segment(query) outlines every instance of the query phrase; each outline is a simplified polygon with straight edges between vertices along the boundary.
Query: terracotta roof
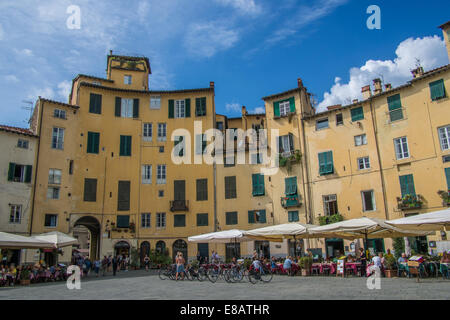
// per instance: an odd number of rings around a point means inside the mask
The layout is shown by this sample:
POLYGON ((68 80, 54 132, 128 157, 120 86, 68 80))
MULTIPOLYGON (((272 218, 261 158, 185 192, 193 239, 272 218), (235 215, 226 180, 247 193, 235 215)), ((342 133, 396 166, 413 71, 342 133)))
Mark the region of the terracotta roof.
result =
POLYGON ((442 29, 445 27, 450 24, 450 21, 449 21, 445 23, 440 26, 438 27, 442 29))
POLYGON ((342 106, 340 103, 339 105, 335 105, 327 107, 328 110, 332 110, 341 108, 342 106))
POLYGON ((146 94, 165 94, 182 93, 203 92, 207 92, 214 91, 214 88, 202 88, 193 89, 171 90, 158 90, 160 91, 149 90, 151 91, 143 90, 126 89, 120 88, 116 88, 98 85, 97 85, 90 83, 85 82, 81 82, 79 86, 85 86, 89 87, 102 89, 123 92, 135 93, 146 94))
POLYGON ((3 131, 13 133, 20 134, 33 137, 38 137, 29 129, 21 128, 4 125, 0 125, 0 131, 3 131))
POLYGON ((72 108, 77 109, 79 109, 79 106, 75 105, 73 105, 61 102, 48 99, 42 98, 40 96, 40 100, 44 102, 47 102, 57 104, 63 106, 72 108))
POLYGON ((73 80, 74 81, 78 80, 81 76, 82 77, 88 78, 96 80, 104 81, 112 83, 114 83, 114 81, 109 79, 103 78, 98 77, 89 75, 82 74, 78 74, 73 80))
POLYGON ((262 98, 262 100, 267 100, 281 96, 288 94, 297 92, 301 88, 295 88, 283 92, 270 95, 262 98))

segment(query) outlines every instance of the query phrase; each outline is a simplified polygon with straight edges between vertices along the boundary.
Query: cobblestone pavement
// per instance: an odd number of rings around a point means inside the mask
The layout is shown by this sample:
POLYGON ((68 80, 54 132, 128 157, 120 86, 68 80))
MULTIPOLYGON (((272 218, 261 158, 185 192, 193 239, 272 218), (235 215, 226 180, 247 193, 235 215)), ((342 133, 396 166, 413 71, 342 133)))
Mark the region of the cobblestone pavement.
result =
POLYGON ((120 299, 147 299, 226 300, 279 300, 292 299, 296 300, 321 299, 450 299, 450 281, 441 278, 433 279, 422 279, 418 284, 415 279, 399 278, 388 279, 381 278, 381 290, 369 290, 366 285, 366 279, 355 277, 346 278, 326 277, 297 277, 275 276, 271 283, 258 283, 254 285, 247 282, 230 284, 220 280, 214 284, 209 282, 160 280, 155 272, 131 271, 129 272, 120 272, 117 277, 108 276, 96 278, 92 276, 81 279, 81 290, 69 290, 64 282, 37 284, 28 286, 0 287, 0 300, 11 299, 67 299, 71 300, 120 299))

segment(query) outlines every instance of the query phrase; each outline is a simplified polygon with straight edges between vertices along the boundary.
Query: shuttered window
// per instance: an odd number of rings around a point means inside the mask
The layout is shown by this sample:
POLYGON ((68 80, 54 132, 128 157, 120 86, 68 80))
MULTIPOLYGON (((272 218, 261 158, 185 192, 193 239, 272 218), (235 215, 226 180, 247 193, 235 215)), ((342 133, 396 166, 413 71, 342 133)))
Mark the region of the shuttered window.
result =
POLYGON ((361 120, 365 119, 364 118, 363 107, 359 107, 357 108, 351 109, 351 113, 352 121, 353 122, 361 120))
POLYGON ((450 166, 449 168, 445 168, 445 174, 447 183, 447 187, 449 191, 450 189, 450 166))
POLYGON ((22 165, 13 163, 9 163, 8 177, 8 181, 21 182, 29 183, 31 182, 32 172, 32 166, 30 165, 22 165))
POLYGON ((91 93, 90 96, 90 100, 89 111, 90 113, 101 114, 102 106, 102 96, 98 94, 95 94, 91 93))
POLYGON ((399 176, 400 184, 401 188, 402 198, 406 196, 406 195, 410 195, 414 196, 416 195, 415 190, 413 175, 412 174, 410 175, 399 176))
POLYGON ((99 143, 100 133, 94 132, 88 132, 87 143, 87 153, 98 154, 99 152, 99 143))
POLYGON ((130 216, 128 215, 118 215, 117 218, 117 227, 120 228, 129 228, 130 224, 130 216))
POLYGON ((277 117, 282 117, 286 116, 290 113, 295 113, 295 99, 296 98, 292 97, 290 98, 285 100, 277 101, 273 103, 274 111, 274 116, 277 117))
POLYGON ((96 200, 97 183, 97 179, 95 179, 85 178, 84 187, 84 201, 89 202, 95 202, 96 200))
POLYGON ((196 102, 195 115, 198 116, 206 116, 206 97, 201 97, 203 98, 196 98, 196 102))
POLYGON ((174 215, 174 227, 185 227, 186 225, 186 215, 182 214, 178 214, 180 215, 174 215))
POLYGON ((203 213, 201 214, 197 214, 197 226, 208 226, 208 215, 207 213, 203 213))
POLYGON ((328 151, 328 152, 319 153, 318 155, 319 161, 319 174, 322 175, 333 174, 334 172, 333 158, 332 151, 328 151))
POLYGON ((387 98, 388 104, 389 109, 390 119, 391 122, 403 119, 403 114, 401 100, 400 94, 396 94, 398 95, 391 96, 387 98))
POLYGON ((263 196, 265 195, 264 176, 265 175, 259 174, 253 174, 252 177, 252 195, 255 196, 263 196))
POLYGON ((132 141, 132 137, 130 136, 125 136, 121 135, 120 138, 120 156, 131 156, 132 141))
POLYGON ((207 146, 206 135, 204 134, 200 134, 195 136, 195 146, 196 154, 199 155, 204 154, 206 150, 207 146))
POLYGON ((207 179, 197 179, 196 182, 196 187, 197 201, 206 201, 208 200, 207 179))
POLYGON ((251 211, 248 211, 248 222, 249 224, 260 223, 266 223, 266 211, 264 210, 255 210, 251 211))
POLYGON ((236 194, 236 176, 228 176, 230 177, 225 177, 225 199, 233 199, 237 197, 236 194))
POLYGON ((285 178, 285 193, 287 196, 290 195, 296 195, 297 193, 297 177, 288 177, 290 178, 285 178))
POLYGON ((299 220, 299 212, 297 211, 289 211, 288 214, 288 222, 298 222, 299 220))
POLYGON ((429 84, 431 93, 431 99, 434 101, 445 98, 446 97, 446 93, 443 79, 436 81, 429 84))
POLYGON ((130 181, 119 181, 118 184, 118 211, 126 211, 130 210, 130 181))
POLYGON ((237 225, 238 223, 238 213, 236 212, 226 212, 226 225, 237 225))

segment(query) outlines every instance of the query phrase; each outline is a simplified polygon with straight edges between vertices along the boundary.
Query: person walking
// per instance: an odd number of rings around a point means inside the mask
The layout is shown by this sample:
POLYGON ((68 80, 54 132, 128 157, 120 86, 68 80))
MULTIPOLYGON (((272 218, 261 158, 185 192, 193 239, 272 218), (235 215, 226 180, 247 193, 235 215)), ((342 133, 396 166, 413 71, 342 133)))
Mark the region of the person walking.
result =
POLYGON ((178 276, 180 275, 181 272, 183 274, 181 280, 184 280, 185 273, 184 266, 185 261, 181 252, 179 252, 177 253, 176 262, 176 280, 178 280, 178 276))
POLYGON ((119 260, 118 262, 119 258, 117 255, 117 257, 113 257, 111 263, 112 261, 113 276, 116 276, 116 274, 118 266, 119 260))
POLYGON ((112 272, 112 255, 109 255, 108 257, 107 270, 108 272, 112 272))
POLYGON ((97 278, 99 275, 99 273, 101 265, 101 261, 102 260, 98 259, 96 261, 95 259, 93 266, 94 264, 94 271, 96 275, 97 278))
POLYGON ((149 255, 145 255, 144 261, 145 269, 148 273, 149 268, 150 260, 148 256, 149 255))
POLYGON ((104 257, 101 263, 102 274, 104 277, 107 270, 108 266, 108 260, 107 256, 104 256, 104 257))

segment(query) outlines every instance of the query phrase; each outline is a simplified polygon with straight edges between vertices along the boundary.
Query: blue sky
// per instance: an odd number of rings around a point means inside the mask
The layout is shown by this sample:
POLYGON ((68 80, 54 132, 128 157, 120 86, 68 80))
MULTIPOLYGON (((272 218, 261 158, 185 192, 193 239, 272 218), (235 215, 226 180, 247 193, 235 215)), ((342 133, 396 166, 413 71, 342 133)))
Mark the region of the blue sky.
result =
POLYGON ((410 70, 415 67, 416 59, 427 69, 449 63, 439 25, 450 20, 450 2, 442 0, 419 1, 345 0, 197 0, 136 1, 38 0, 4 1, 0 2, 0 91, 2 98, 0 106, 0 123, 27 128, 28 111, 22 109, 24 100, 35 100, 39 96, 66 102, 71 80, 79 73, 105 77, 106 55, 111 48, 115 53, 130 55, 136 54, 149 56, 153 73, 150 77, 150 89, 178 89, 208 87, 211 80, 216 82, 216 112, 232 116, 240 116, 240 106, 245 105, 252 112, 262 112, 264 104, 260 97, 296 87, 298 77, 302 78, 305 86, 316 96, 319 111, 331 104, 344 103, 360 97, 360 87, 369 84, 373 78, 382 77, 385 82, 398 85, 410 79, 410 70), (367 7, 374 4, 381 8, 381 30, 370 30, 366 27, 367 7), (81 29, 67 29, 66 21, 70 14, 66 12, 69 5, 78 5, 81 10, 81 29))

